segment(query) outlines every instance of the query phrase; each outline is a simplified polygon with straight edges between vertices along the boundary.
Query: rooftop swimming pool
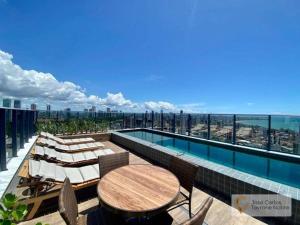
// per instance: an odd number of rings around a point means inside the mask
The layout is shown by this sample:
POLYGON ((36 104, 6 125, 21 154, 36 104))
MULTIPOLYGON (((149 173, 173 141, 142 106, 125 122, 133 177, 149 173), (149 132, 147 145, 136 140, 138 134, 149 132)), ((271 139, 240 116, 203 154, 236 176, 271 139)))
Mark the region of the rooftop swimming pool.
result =
POLYGON ((300 188, 300 164, 286 161, 278 159, 274 159, 263 156, 252 154, 238 151, 206 144, 197 142, 197 141, 185 139, 179 137, 171 136, 162 133, 160 134, 142 130, 135 131, 129 131, 121 132, 127 135, 147 141, 167 148, 171 151, 181 154, 187 154, 217 163, 237 170, 285 184, 295 187, 300 188))

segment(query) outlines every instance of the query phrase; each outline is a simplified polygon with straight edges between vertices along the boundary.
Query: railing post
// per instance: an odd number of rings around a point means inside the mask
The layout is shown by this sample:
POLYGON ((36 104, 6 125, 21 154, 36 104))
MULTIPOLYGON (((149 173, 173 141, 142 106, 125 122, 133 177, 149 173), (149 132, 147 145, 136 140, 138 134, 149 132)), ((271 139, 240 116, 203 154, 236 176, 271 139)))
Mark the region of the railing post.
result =
POLYGON ((211 116, 212 115, 208 114, 208 119, 207 123, 209 124, 207 124, 208 128, 207 139, 210 140, 210 128, 211 120, 211 116))
POLYGON ((5 133, 6 131, 6 116, 5 109, 0 109, 0 143, 0 171, 6 170, 6 137, 5 133))
POLYGON ((154 126, 154 111, 152 111, 151 114, 151 127, 153 130, 154 126))
POLYGON ((24 136, 25 138, 25 142, 28 142, 29 140, 29 113, 27 110, 23 112, 25 112, 25 128, 24 126, 25 130, 25 134, 24 136))
POLYGON ((17 156, 17 110, 12 110, 12 156, 15 157, 17 156))
POLYGON ((188 132, 188 136, 192 135, 191 134, 191 123, 192 117, 191 119, 191 114, 188 114, 187 126, 188 132))
POLYGON ((173 113, 172 124, 172 132, 175 133, 176 131, 176 115, 177 114, 173 113))
POLYGON ((161 126, 161 131, 165 130, 164 129, 164 123, 163 110, 161 110, 161 116, 160 114, 161 118, 161 125, 160 128, 161 126))
POLYGON ((24 138, 25 140, 24 136, 26 135, 24 135, 25 125, 25 111, 23 110, 21 111, 20 112, 20 148, 24 148, 24 138))
POLYGON ((267 150, 270 151, 271 149, 271 115, 268 115, 268 129, 267 133, 268 137, 267 150))
POLYGON ((133 117, 133 128, 136 128, 136 114, 134 112, 133 117))
POLYGON ((109 129, 111 129, 112 122, 111 124, 112 121, 111 120, 112 116, 111 118, 111 111, 109 114, 109 129))
POLYGON ((144 115, 144 128, 147 128, 148 116, 148 112, 146 111, 144 115))
POLYGON ((122 124, 123 127, 121 128, 123 129, 127 128, 125 126, 126 123, 125 122, 125 113, 122 113, 123 126, 122 124))
POLYGON ((232 139, 232 144, 234 144, 235 146, 236 142, 236 116, 234 113, 233 118, 233 124, 232 139))

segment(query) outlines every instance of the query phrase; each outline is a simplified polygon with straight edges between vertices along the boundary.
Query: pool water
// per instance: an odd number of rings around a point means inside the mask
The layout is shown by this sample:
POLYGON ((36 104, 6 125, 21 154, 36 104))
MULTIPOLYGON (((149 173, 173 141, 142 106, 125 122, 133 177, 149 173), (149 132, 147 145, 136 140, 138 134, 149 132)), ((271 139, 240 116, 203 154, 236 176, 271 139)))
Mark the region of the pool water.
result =
POLYGON ((207 160, 232 168, 254 175, 265 178, 295 187, 300 188, 300 164, 259 156, 248 153, 244 153, 219 147, 209 145, 183 139, 154 133, 145 131, 127 131, 125 132, 121 132, 130 136, 163 146, 178 153, 187 154, 207 160))

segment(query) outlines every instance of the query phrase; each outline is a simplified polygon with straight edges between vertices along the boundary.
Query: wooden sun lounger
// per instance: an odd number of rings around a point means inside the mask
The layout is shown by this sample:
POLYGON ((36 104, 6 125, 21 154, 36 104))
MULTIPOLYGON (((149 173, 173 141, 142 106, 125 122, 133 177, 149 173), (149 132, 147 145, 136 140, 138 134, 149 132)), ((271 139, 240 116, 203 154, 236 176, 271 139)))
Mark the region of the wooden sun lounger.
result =
POLYGON ((46 132, 41 132, 40 135, 42 137, 55 141, 60 144, 69 145, 78 144, 82 144, 94 142, 96 141, 93 138, 89 137, 85 138, 65 139, 58 137, 57 137, 50 133, 46 132))
POLYGON ((43 138, 39 138, 37 142, 37 145, 45 147, 54 148, 58 151, 65 152, 72 152, 72 153, 76 152, 89 151, 98 149, 104 147, 104 144, 100 142, 94 142, 82 144, 68 145, 66 145, 60 144, 52 140, 47 139, 43 138))
MULTIPOLYGON (((33 206, 26 218, 28 220, 32 219, 35 215, 42 203, 44 201, 58 196, 63 182, 52 182, 53 186, 49 189, 44 192, 38 192, 38 191, 32 196, 28 198, 26 198, 20 199, 20 203, 24 204, 29 205, 33 204, 33 206)), ((29 175, 29 162, 27 159, 23 164, 18 174, 18 176, 24 179, 32 179, 29 175)), ((92 186, 97 184, 99 180, 99 178, 86 182, 85 182, 78 184, 74 184, 71 186, 75 189, 73 190, 78 190, 92 186)))
POLYGON ((102 155, 114 154, 115 153, 113 150, 109 149, 99 149, 92 151, 87 151, 75 153, 63 153, 47 147, 37 146, 36 146, 32 149, 31 154, 31 156, 36 159, 41 159, 45 160, 49 162, 53 162, 63 166, 78 166, 97 163, 98 161, 98 157, 102 155))

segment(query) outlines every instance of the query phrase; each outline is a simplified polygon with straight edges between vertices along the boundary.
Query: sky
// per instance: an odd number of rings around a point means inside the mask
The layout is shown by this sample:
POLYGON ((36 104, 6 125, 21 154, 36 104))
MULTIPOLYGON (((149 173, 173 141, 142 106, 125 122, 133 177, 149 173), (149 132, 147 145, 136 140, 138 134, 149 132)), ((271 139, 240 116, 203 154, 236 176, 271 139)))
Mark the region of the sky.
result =
POLYGON ((100 109, 110 108, 128 111, 158 110, 215 113, 300 114, 300 0, 294 0, 163 0, 132 0, 128 1, 116 0, 65 1, 57 0, 0 0, 0 97, 21 98, 25 106, 31 103, 37 103, 42 110, 48 102, 55 108, 64 108, 81 109, 95 105, 100 109))

